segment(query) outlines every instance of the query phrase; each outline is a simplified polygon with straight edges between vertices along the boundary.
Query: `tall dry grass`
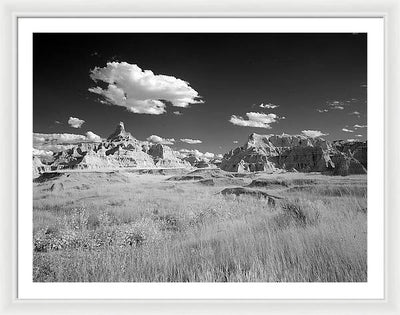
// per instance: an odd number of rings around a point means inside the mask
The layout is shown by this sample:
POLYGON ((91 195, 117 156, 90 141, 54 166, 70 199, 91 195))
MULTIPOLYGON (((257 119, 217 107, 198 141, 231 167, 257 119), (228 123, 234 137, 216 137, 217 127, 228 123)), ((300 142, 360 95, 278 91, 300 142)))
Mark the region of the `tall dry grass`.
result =
POLYGON ((275 282, 334 282, 367 281, 367 219, 366 186, 354 185, 350 183, 307 186, 307 189, 289 189, 282 192, 284 199, 273 207, 264 198, 225 196, 217 194, 221 187, 206 187, 190 183, 172 184, 151 176, 138 178, 130 183, 119 183, 82 190, 73 188, 51 193, 39 187, 35 187, 33 244, 34 250, 33 281, 90 282, 192 282, 252 281, 275 282))

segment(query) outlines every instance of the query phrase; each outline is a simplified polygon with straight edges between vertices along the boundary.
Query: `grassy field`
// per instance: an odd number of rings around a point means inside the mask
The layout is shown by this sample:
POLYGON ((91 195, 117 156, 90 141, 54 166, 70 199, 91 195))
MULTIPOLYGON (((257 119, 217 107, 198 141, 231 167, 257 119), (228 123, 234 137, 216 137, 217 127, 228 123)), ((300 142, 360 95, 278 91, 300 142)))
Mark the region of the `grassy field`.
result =
POLYGON ((264 179, 264 184, 251 187, 283 198, 273 204, 265 198, 243 195, 239 196, 218 194, 226 187, 238 187, 237 182, 229 184, 229 178, 212 186, 196 181, 166 180, 172 176, 113 172, 115 173, 72 173, 34 184, 33 217, 33 280, 39 282, 254 282, 367 282, 367 201, 366 176, 331 177, 315 174, 281 174, 273 175, 259 174, 254 178, 243 178, 243 187, 258 178, 264 179))

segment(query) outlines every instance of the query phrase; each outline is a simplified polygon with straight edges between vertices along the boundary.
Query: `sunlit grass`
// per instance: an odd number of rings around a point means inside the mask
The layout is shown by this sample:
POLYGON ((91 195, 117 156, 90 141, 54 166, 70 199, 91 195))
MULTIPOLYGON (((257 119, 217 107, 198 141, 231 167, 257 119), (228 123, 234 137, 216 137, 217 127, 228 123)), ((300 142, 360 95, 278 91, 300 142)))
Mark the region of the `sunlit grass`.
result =
POLYGON ((285 188, 277 192, 285 198, 274 206, 269 204, 266 199, 243 196, 223 196, 218 193, 222 187, 209 187, 193 183, 172 183, 162 176, 133 176, 128 182, 117 181, 107 184, 90 185, 83 190, 64 183, 65 190, 54 192, 46 191, 46 185, 34 185, 34 264, 33 281, 154 282, 218 281, 313 282, 319 281, 332 282, 367 281, 367 211, 365 178, 357 178, 357 185, 344 178, 340 184, 339 178, 315 186, 307 179, 307 189, 285 188))

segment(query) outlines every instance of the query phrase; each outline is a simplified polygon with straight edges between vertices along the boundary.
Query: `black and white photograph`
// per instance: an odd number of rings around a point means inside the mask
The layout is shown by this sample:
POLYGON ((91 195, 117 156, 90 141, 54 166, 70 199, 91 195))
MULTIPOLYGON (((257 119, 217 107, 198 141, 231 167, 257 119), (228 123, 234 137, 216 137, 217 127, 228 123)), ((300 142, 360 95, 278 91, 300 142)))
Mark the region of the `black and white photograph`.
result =
POLYGON ((33 184, 32 282, 368 282, 367 125, 367 33, 33 33, 33 145, 32 164, 33 184))

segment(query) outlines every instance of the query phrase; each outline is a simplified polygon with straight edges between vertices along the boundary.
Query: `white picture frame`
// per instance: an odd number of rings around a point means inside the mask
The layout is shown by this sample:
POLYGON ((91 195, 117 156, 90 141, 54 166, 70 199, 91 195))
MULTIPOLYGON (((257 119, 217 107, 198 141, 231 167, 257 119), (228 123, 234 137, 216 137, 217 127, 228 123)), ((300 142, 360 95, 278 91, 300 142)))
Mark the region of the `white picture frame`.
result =
MULTIPOLYGON (((356 12, 357 5, 352 9, 343 10, 343 13, 329 11, 325 12, 302 12, 300 8, 295 6, 293 12, 272 13, 268 10, 283 8, 282 4, 254 4, 259 9, 257 14, 228 12, 224 6, 212 12, 196 12, 196 5, 181 4, 186 10, 168 10, 169 6, 154 3, 145 5, 140 2, 128 5, 127 10, 134 13, 126 14, 93 11, 95 4, 87 6, 87 11, 82 10, 73 14, 65 12, 66 3, 60 4, 59 8, 51 12, 44 9, 39 13, 34 13, 28 8, 12 7, 19 2, 3 1, 3 11, 2 22, 7 25, 3 38, 6 43, 2 47, 2 61, 7 72, 14 80, 8 81, 3 77, 2 92, 3 104, 13 104, 13 106, 1 105, 3 134, 12 129, 13 138, 11 154, 1 163, 8 181, 2 181, 1 198, 3 207, 1 223, 5 236, 1 241, 1 250, 10 254, 1 256, 1 268, 5 281, 2 281, 1 310, 5 313, 43 313, 47 312, 52 313, 61 310, 80 313, 113 313, 117 307, 120 312, 150 312, 175 313, 179 311, 187 312, 193 310, 200 313, 224 312, 231 313, 249 312, 296 313, 300 310, 309 313, 316 312, 336 313, 343 312, 360 313, 395 314, 399 309, 395 285, 399 277, 396 273, 396 262, 399 258, 395 244, 398 234, 395 224, 400 222, 394 208, 398 201, 395 197, 396 184, 394 180, 397 168, 394 157, 398 157, 398 146, 391 142, 395 137, 397 127, 395 121, 398 111, 395 107, 395 101, 400 99, 395 87, 398 82, 398 64, 399 43, 396 37, 396 25, 400 7, 391 1, 369 2, 370 7, 359 7, 356 12), (16 19, 21 16, 72 16, 111 16, 115 17, 130 16, 197 16, 208 17, 212 16, 269 17, 383 17, 385 21, 386 35, 385 55, 386 59, 385 76, 386 103, 385 108, 385 148, 386 188, 385 192, 386 236, 386 291, 385 298, 380 300, 342 300, 328 301, 304 300, 300 301, 290 300, 279 301, 275 300, 253 301, 240 300, 226 301, 222 300, 214 301, 187 300, 149 301, 87 300, 83 301, 43 300, 38 301, 18 300, 16 292, 16 219, 16 162, 16 124, 17 120, 15 74, 17 53, 15 43, 16 19), (387 4, 389 9, 385 9, 383 3, 387 4), (395 63, 396 67, 387 67, 395 63), (4 165, 13 165, 12 169, 4 165), (153 13, 163 8, 162 12, 153 13)), ((227 7, 249 10, 249 6, 238 1, 227 7)), ((302 3, 311 10, 313 4, 322 3, 322 1, 311 1, 302 3)), ((343 1, 343 9, 347 8, 343 1)), ((118 2, 121 8, 124 4, 118 2)))

